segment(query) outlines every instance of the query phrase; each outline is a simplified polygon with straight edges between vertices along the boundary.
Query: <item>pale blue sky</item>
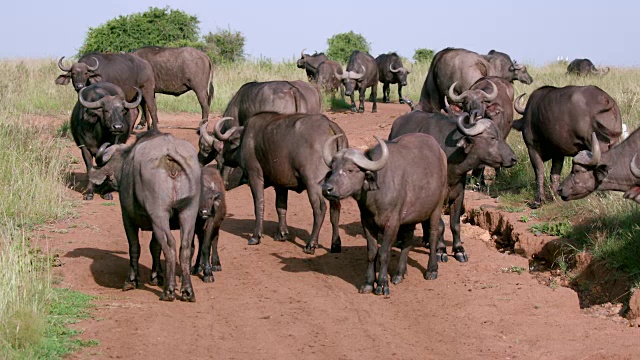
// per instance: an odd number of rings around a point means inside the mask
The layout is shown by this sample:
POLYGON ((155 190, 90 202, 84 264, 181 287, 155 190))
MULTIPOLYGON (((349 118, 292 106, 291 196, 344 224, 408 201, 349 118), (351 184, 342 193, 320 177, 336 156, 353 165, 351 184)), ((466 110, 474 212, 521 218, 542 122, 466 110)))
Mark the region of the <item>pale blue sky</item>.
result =
POLYGON ((506 52, 519 61, 541 65, 562 56, 571 58, 588 57, 595 63, 617 66, 640 66, 640 25, 638 21, 640 1, 547 1, 467 1, 393 1, 389 2, 369 1, 256 1, 136 0, 93 1, 89 0, 52 0, 28 1, 12 0, 4 3, 0 12, 0 58, 73 56, 81 45, 88 27, 95 27, 116 16, 147 10, 149 6, 168 6, 199 16, 201 33, 229 27, 246 35, 246 52, 253 57, 265 56, 276 60, 297 58, 302 48, 321 51, 326 49, 326 39, 336 33, 352 30, 363 35, 371 42, 373 55, 393 50, 411 58, 415 49, 424 47, 439 50, 448 46, 461 47, 483 53, 495 49, 506 52))

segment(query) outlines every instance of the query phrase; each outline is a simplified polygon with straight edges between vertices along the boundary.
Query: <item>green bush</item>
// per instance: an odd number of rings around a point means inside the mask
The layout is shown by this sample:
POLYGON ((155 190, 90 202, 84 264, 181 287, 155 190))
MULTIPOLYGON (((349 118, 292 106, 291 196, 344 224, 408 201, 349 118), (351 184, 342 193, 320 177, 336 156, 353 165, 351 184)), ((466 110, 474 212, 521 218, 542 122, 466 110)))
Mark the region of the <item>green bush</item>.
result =
POLYGON ((204 51, 208 54, 212 61, 217 64, 224 63, 232 63, 243 60, 245 55, 244 53, 245 37, 241 32, 233 31, 230 29, 219 29, 214 33, 210 32, 203 36, 204 51))
POLYGON ((199 28, 199 21, 197 17, 186 13, 180 10, 174 10, 167 7, 163 8, 151 7, 147 12, 137 13, 117 17, 95 28, 89 28, 87 36, 82 46, 79 50, 80 55, 90 52, 129 52, 143 46, 164 46, 181 41, 185 41, 194 43, 198 42, 199 28))
POLYGON ((327 40, 328 47, 327 52, 328 58, 341 63, 346 63, 349 57, 354 50, 358 50, 368 52, 370 51, 370 44, 363 35, 354 33, 353 31, 348 31, 350 32, 336 34, 327 40))
POLYGON ((417 63, 430 63, 432 60, 434 56, 434 52, 432 49, 420 48, 421 49, 416 49, 413 58, 417 63))

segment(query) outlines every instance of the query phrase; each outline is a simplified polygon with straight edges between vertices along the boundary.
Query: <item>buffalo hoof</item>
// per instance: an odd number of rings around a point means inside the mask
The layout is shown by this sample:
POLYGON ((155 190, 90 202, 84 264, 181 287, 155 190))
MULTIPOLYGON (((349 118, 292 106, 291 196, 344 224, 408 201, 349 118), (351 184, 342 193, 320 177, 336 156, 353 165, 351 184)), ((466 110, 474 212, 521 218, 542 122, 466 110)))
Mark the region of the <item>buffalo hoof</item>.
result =
POLYGON ((175 300, 175 294, 173 290, 164 290, 160 297, 160 300, 163 301, 169 301, 171 302, 175 300))
POLYGON ((356 111, 359 113, 364 113, 364 108, 360 108, 356 111))
POLYGON ((202 279, 204 283, 213 283, 215 281, 214 278, 213 274, 204 276, 203 277, 202 279))
POLYGON ((191 269, 191 275, 197 275, 204 270, 202 266, 192 266, 191 269))
POLYGON ((373 110, 372 108, 372 113, 377 113, 377 109, 375 107, 373 110))
POLYGON ((102 195, 101 194, 101 198, 105 200, 113 200, 113 195, 110 193, 102 195))
POLYGON ((351 111, 354 112, 358 112, 358 110, 355 106, 351 108, 351 111))
POLYGON ((192 288, 190 287, 186 288, 181 290, 181 296, 180 300, 182 301, 189 302, 196 302, 196 299, 195 294, 192 288))
POLYGON ((260 244, 260 238, 252 237, 250 240, 249 238, 248 245, 256 245, 260 244))
POLYGON ((275 242, 276 241, 280 241, 281 242, 287 240, 289 234, 288 231, 278 231, 274 237, 275 242))
POLYGON ((383 99, 383 102, 386 103, 390 103, 390 100, 388 99, 383 99))
POLYGON ((316 249, 316 245, 314 244, 315 245, 308 244, 303 248, 303 252, 307 254, 313 255, 314 254, 316 249))
POLYGON ((359 293, 364 294, 372 293, 374 289, 372 284, 363 284, 359 289, 359 293))
POLYGON ((437 262, 448 262, 448 256, 446 252, 436 252, 436 258, 437 262))
POLYGON ((212 265, 212 271, 214 272, 218 272, 222 271, 221 265, 219 263, 216 265, 212 265))
POLYGON ((400 97, 399 103, 402 104, 406 104, 405 100, 401 98, 400 97))
POLYGON ((138 281, 137 279, 132 281, 127 280, 123 285, 123 286, 122 290, 125 291, 136 289, 138 286, 138 281))
POLYGON ((399 274, 394 276, 393 275, 392 282, 395 286, 396 285, 400 284, 403 280, 404 276, 399 274))
POLYGON ((468 261, 468 257, 465 251, 463 250, 458 250, 454 252, 454 257, 458 262, 462 262, 463 263, 468 261))
POLYGON ((157 286, 163 286, 164 284, 164 278, 161 276, 155 276, 157 277, 152 277, 150 281, 150 285, 157 286))
POLYGON ((144 130, 146 126, 147 125, 140 124, 140 123, 136 125, 134 129, 137 130, 144 130))
POLYGON ((333 253, 341 253, 341 241, 339 238, 337 241, 331 244, 331 247, 330 252, 333 253))
POLYGON ((426 271, 424 275, 424 279, 427 280, 436 280, 437 278, 437 271, 426 271))
POLYGON ((382 285, 378 285, 375 289, 374 294, 376 295, 380 295, 389 296, 390 293, 388 284, 384 284, 382 285))
POLYGON ((88 194, 84 194, 83 196, 83 200, 93 200, 94 196, 94 194, 92 193, 88 194))

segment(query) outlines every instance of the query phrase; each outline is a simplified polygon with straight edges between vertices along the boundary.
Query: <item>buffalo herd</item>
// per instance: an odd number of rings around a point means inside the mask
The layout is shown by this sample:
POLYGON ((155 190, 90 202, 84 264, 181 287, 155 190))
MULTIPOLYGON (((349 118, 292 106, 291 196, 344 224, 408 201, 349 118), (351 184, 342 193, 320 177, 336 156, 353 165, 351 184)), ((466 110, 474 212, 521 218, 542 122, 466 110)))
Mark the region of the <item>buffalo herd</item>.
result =
MULTIPOLYGON (((401 283, 405 273, 416 224, 422 224, 424 245, 431 251, 424 276, 427 281, 437 279, 438 263, 448 261, 442 214, 448 208, 453 242, 450 254, 461 263, 470 259, 462 244, 460 223, 468 174, 488 166, 498 169, 515 165, 518 159, 506 140, 511 128, 521 132, 535 173, 536 194, 531 207, 541 206, 545 200, 543 162, 551 160, 551 187, 564 201, 581 198, 596 190, 623 191, 625 198, 640 202, 640 161, 636 154, 640 141, 637 130, 623 141, 621 112, 613 98, 596 86, 541 87, 532 92, 525 106, 522 94, 514 100, 513 81, 531 84, 533 80, 526 67, 494 49, 485 55, 463 49, 447 48, 434 55, 415 107, 402 93, 410 71, 395 52, 374 57, 364 51, 353 51, 345 67, 323 54, 301 54, 296 67, 304 69, 309 81, 274 81, 246 83, 236 91, 219 120, 209 127, 209 111, 214 92, 212 63, 204 53, 193 48, 143 47, 131 53, 89 53, 67 67, 60 58, 57 65, 64 73, 55 79, 57 85, 72 83, 78 97, 70 121, 74 141, 81 150, 89 181, 83 199, 92 200, 94 192, 109 200, 113 191, 119 192, 123 223, 129 245, 130 267, 123 290, 139 287, 139 230, 151 231, 152 284, 164 286, 160 299, 170 301, 176 299, 176 263, 182 278, 179 299, 192 302, 196 299, 189 275, 202 273, 203 282, 214 282, 213 272, 222 270, 217 244, 227 207, 225 192, 247 183, 252 191, 256 226, 247 244, 258 245, 263 235, 264 187, 275 187, 278 225, 274 240, 283 242, 289 235, 286 218, 288 191, 307 192, 313 215, 313 226, 303 251, 314 255, 328 204, 332 228, 331 253, 341 253, 341 241, 338 229, 342 198, 356 199, 367 244, 367 268, 360 292, 389 295, 388 265, 392 245, 402 250, 392 284, 401 283), (390 102, 390 84, 397 84, 399 102, 409 104, 413 110, 394 120, 387 141, 376 136, 377 145, 365 151, 350 147, 346 134, 339 125, 322 114, 322 92, 342 91, 351 98, 351 111, 364 113, 366 89, 370 88, 371 112, 377 112, 377 83, 382 82, 382 103, 390 102), (155 93, 178 95, 193 90, 202 109, 198 150, 187 142, 159 131, 155 93), (571 175, 559 182, 565 156, 573 156, 571 175), (127 141, 140 114, 141 120, 136 129, 149 127, 132 142, 127 141), (180 229, 180 250, 172 234, 172 229, 180 229), (160 253, 165 254, 166 270, 160 265, 160 253), (200 245, 193 264, 196 236, 200 245), (514 110, 523 117, 514 121, 514 110), (359 106, 353 95, 359 91, 359 106)), ((588 59, 578 59, 570 63, 566 72, 581 75, 605 75, 609 70, 597 70, 588 59)))

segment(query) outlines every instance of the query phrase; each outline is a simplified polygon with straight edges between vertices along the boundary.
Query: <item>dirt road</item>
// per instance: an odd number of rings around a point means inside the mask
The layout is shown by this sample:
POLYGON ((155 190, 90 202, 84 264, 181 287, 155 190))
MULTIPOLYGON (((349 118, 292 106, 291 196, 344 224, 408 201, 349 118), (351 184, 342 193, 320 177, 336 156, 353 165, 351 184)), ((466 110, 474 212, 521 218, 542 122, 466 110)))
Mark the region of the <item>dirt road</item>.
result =
MULTIPOLYGON (((61 285, 98 296, 94 318, 74 325, 86 332, 80 337, 98 339, 101 345, 72 355, 76 358, 196 359, 355 359, 378 358, 405 359, 447 358, 466 359, 630 359, 640 356, 640 329, 628 327, 617 322, 586 315, 579 307, 577 295, 568 288, 543 286, 528 273, 503 272, 512 266, 527 268, 527 260, 517 256, 500 254, 486 241, 489 236, 483 229, 464 224, 461 229, 470 261, 464 265, 453 261, 440 265, 439 276, 436 281, 425 281, 422 276, 428 255, 424 248, 418 247, 411 252, 406 278, 399 286, 392 286, 390 298, 358 294, 366 266, 366 242, 362 236, 358 208, 353 200, 344 201, 341 217, 342 254, 329 254, 330 226, 327 214, 320 236, 320 247, 313 256, 302 253, 302 247, 311 230, 312 215, 306 194, 290 193, 288 216, 292 240, 282 243, 271 240, 276 228, 275 196, 272 188, 265 192, 265 237, 259 246, 246 246, 254 221, 252 199, 248 186, 227 193, 228 219, 223 223, 219 249, 223 271, 215 273, 215 284, 205 284, 193 277, 197 303, 159 302, 160 289, 146 284, 137 290, 122 292, 121 287, 128 271, 128 249, 117 201, 108 202, 97 197, 92 201, 82 201, 79 192, 69 190, 70 196, 78 201, 77 218, 54 225, 45 232, 50 250, 59 254, 64 265, 58 269, 63 279, 61 285)), ((352 146, 364 146, 374 143, 373 133, 387 137, 392 120, 407 110, 406 105, 380 104, 378 114, 371 114, 369 102, 365 114, 329 113, 347 133, 352 146)), ((199 116, 192 114, 160 114, 161 128, 196 144, 195 128, 199 116), (194 129, 175 129, 177 125, 194 129)), ((141 279, 148 280, 151 262, 148 247, 151 233, 142 233, 141 279)), ((83 180, 84 167, 78 164, 73 171, 83 180)), ((390 269, 395 269, 399 253, 394 251, 390 269)), ((79 151, 70 145, 69 150, 79 158, 79 151)), ((450 233, 444 232, 450 249, 450 233)))

